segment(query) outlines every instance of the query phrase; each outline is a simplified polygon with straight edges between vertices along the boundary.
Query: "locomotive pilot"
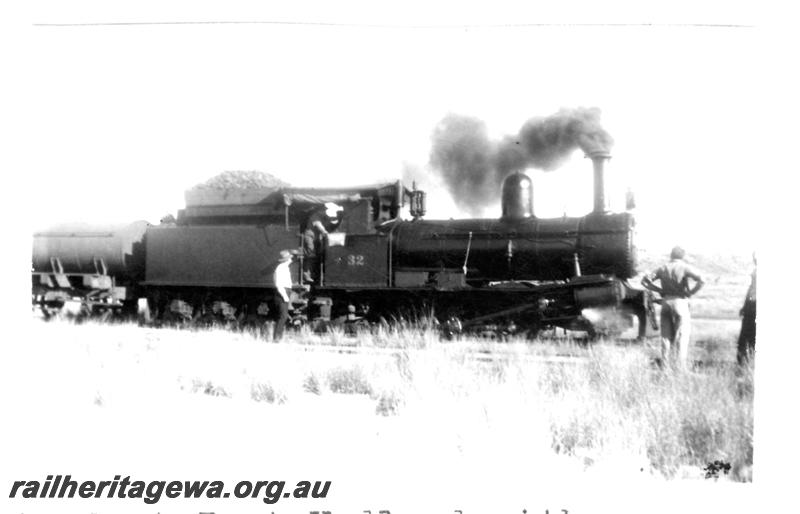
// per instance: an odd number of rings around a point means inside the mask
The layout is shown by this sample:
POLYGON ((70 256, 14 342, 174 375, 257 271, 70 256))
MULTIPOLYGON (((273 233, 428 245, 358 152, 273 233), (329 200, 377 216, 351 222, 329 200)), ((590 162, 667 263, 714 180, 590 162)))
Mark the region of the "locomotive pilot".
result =
POLYGON ((660 294, 662 298, 660 320, 661 324, 662 364, 667 365, 676 365, 683 369, 687 366, 691 331, 691 318, 689 298, 698 292, 704 285, 704 281, 698 272, 684 260, 685 252, 682 248, 677 246, 672 249, 669 262, 663 265, 654 271, 644 276, 642 283, 644 287, 660 294), (660 287, 654 284, 654 280, 660 282, 660 287), (694 282, 694 286, 690 286, 690 280, 694 282))
POLYGON ((289 318, 290 293, 293 285, 291 275, 290 266, 293 256, 289 250, 282 250, 279 255, 278 262, 273 274, 273 280, 276 291, 274 301, 278 314, 275 327, 273 334, 273 340, 277 342, 282 338, 286 323, 289 318))

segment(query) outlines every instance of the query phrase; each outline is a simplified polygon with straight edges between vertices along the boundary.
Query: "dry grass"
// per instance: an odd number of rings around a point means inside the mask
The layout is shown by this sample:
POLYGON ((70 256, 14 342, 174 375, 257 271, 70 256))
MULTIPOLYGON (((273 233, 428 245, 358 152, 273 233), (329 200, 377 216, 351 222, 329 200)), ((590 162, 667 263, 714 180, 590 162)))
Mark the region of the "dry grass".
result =
MULTIPOLYGON (((259 408, 284 409, 289 414, 313 404, 312 412, 331 412, 342 423, 355 422, 387 427, 386 445, 410 438, 425 441, 437 454, 453 461, 500 466, 511 456, 532 462, 550 458, 572 463, 572 471, 610 471, 616 475, 673 478, 703 477, 703 467, 717 460, 732 464, 728 478, 748 482, 753 459, 753 382, 751 369, 738 372, 730 365, 705 366, 686 373, 665 373, 652 366, 653 346, 619 346, 609 341, 587 348, 564 343, 493 343, 481 341, 443 342, 431 330, 408 328, 349 338, 340 333, 323 336, 307 334, 291 335, 281 344, 268 343, 250 334, 221 331, 155 330, 123 325, 75 324, 60 321, 45 323, 36 321, 32 328, 33 348, 22 357, 35 361, 38 355, 56 355, 70 364, 69 371, 35 365, 42 373, 35 386, 42 389, 39 402, 52 402, 51 392, 58 388, 57 400, 105 409, 135 409, 137 405, 159 402, 177 410, 200 397, 214 398, 214 402, 231 402, 233 418, 259 408)), ((705 345, 692 350, 710 362, 729 361, 730 341, 723 336, 715 347, 707 335, 705 345)))

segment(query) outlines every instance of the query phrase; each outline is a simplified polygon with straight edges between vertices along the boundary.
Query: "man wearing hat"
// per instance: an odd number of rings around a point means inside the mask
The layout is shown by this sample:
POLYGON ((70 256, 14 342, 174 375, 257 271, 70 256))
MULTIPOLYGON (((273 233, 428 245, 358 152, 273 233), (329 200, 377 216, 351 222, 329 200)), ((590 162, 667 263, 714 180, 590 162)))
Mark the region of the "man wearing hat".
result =
POLYGON ((316 278, 315 276, 318 264, 319 254, 323 245, 323 241, 329 235, 325 225, 329 220, 324 208, 317 207, 310 212, 307 217, 301 225, 304 258, 303 263, 303 281, 306 283, 313 283, 316 278))
POLYGON ((289 305, 290 301, 289 294, 293 285, 292 283, 290 267, 293 255, 289 250, 282 250, 279 255, 278 263, 274 270, 273 279, 276 293, 274 302, 277 308, 278 316, 273 334, 273 340, 278 341, 282 338, 286 323, 289 318, 289 305))
POLYGON ((684 369, 687 364, 691 330, 691 316, 689 302, 689 298, 698 292, 704 285, 704 281, 696 270, 684 261, 685 251, 677 246, 672 249, 669 262, 643 277, 642 282, 644 287, 660 294, 662 298, 661 307, 661 314, 662 364, 675 364, 684 369), (660 281, 660 287, 655 285, 654 281, 660 281), (690 287, 690 280, 694 281, 694 285, 690 287))

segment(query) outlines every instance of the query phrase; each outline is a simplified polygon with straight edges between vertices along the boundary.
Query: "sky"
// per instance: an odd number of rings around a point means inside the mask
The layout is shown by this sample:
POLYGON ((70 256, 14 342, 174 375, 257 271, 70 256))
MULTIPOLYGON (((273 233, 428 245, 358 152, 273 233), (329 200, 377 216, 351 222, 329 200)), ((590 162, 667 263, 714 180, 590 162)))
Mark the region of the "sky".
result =
MULTIPOLYGON (((536 15, 510 19, 502 10, 427 11, 416 18, 413 10, 319 11, 315 17, 296 12, 242 10, 222 13, 208 7, 196 16, 144 7, 141 12, 110 12, 90 2, 93 11, 72 11, 53 5, 32 13, 27 52, 31 147, 25 161, 34 182, 31 221, 34 230, 67 220, 121 223, 141 219, 153 222, 184 207, 183 191, 225 170, 261 170, 299 186, 345 186, 399 179, 409 167, 428 178, 419 185, 429 191, 429 218, 463 217, 428 165, 433 127, 449 112, 484 119, 493 138, 515 133, 529 117, 551 115, 561 108, 600 107, 603 125, 615 140, 608 175, 613 200, 630 187, 636 195, 640 245, 666 251, 675 244, 706 250, 749 252, 754 247, 752 205, 759 161, 758 106, 752 68, 758 64, 758 30, 752 26, 524 25, 540 22, 536 15), (50 23, 308 20, 304 23, 91 25, 54 26, 50 23)), ((583 215, 591 209, 591 164, 579 151, 560 169, 548 173, 528 169, 535 182, 535 209, 537 216, 583 215)), ((500 216, 497 202, 482 215, 500 216)))

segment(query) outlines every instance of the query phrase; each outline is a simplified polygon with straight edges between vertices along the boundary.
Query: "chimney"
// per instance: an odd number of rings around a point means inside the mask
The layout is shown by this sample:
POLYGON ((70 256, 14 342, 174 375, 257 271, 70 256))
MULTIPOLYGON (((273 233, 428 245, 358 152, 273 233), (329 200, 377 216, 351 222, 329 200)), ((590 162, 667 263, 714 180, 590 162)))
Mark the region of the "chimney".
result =
POLYGON ((605 164, 612 157, 607 151, 600 150, 592 152, 585 156, 592 159, 593 164, 594 186, 594 204, 593 213, 604 213, 610 211, 610 205, 606 196, 605 185, 605 164))

